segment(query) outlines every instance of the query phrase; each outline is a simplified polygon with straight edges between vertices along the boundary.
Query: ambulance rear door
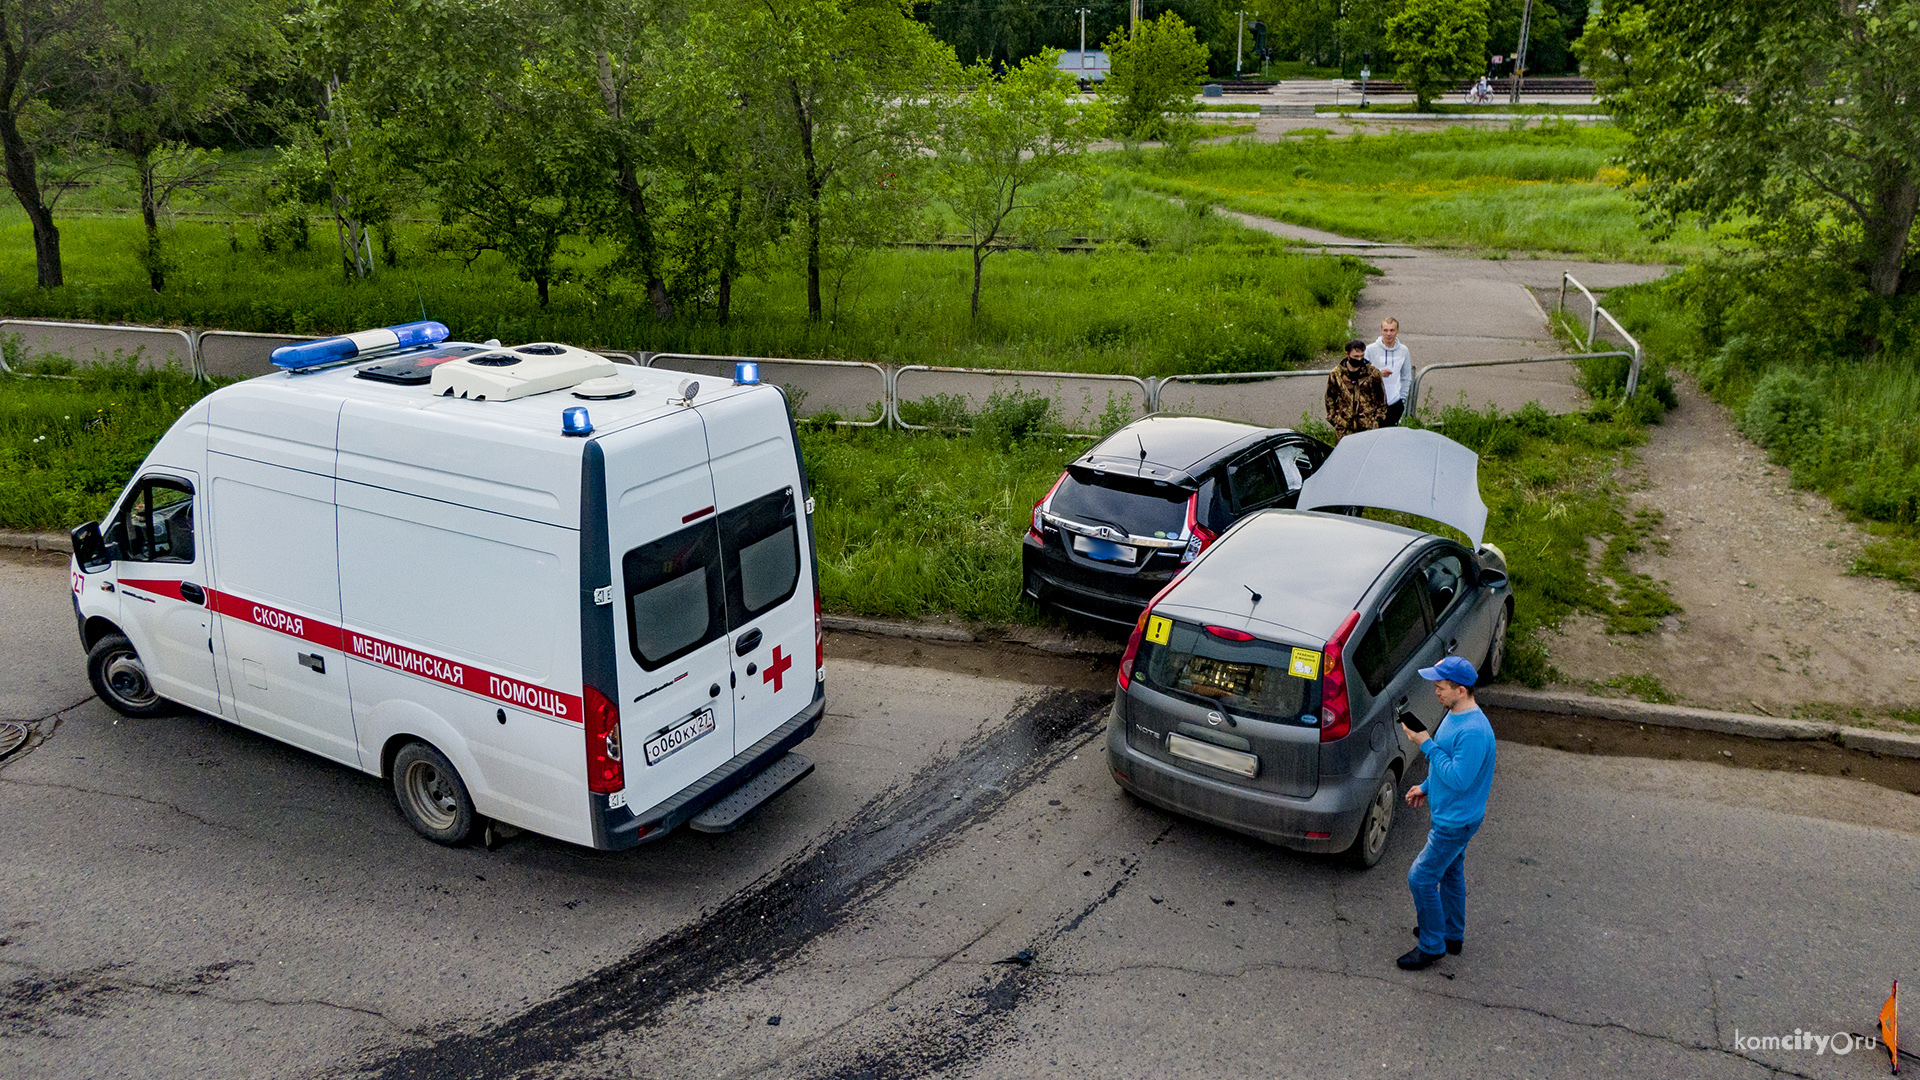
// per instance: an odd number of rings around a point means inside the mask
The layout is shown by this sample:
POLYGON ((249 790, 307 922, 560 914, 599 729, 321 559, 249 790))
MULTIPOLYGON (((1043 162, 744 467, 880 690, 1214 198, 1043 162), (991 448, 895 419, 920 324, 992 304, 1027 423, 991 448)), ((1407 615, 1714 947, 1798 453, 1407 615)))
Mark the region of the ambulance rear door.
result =
POLYGON ((690 407, 596 438, 604 457, 606 509, 614 619, 614 645, 626 804, 637 816, 727 763, 734 754, 734 677, 730 666, 720 532, 704 427, 699 413, 690 407))
POLYGON ((698 408, 706 422, 725 575, 732 664, 736 672, 734 750, 740 754, 811 705, 815 690, 817 657, 811 536, 806 526, 806 491, 784 398, 775 387, 763 387, 749 392, 726 395, 698 408))

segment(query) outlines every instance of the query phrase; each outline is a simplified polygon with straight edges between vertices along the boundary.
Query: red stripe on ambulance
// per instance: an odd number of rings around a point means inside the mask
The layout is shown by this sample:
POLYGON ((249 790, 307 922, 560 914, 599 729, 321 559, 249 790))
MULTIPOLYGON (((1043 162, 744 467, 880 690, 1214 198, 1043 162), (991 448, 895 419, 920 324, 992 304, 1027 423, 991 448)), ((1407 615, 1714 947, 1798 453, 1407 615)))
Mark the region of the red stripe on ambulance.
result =
POLYGON ((223 592, 208 589, 209 607, 222 614, 245 620, 274 631, 342 651, 358 659, 429 680, 470 693, 577 724, 584 722, 583 698, 534 685, 419 650, 223 592))

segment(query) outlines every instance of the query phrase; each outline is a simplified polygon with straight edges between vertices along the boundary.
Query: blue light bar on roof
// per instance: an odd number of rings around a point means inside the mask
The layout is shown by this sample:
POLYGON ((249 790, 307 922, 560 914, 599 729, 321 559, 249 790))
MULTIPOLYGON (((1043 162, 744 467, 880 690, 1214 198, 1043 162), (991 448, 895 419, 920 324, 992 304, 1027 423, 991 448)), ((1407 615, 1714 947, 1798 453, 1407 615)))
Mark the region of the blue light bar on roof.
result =
POLYGON ((436 321, 419 321, 385 328, 371 329, 353 334, 280 347, 271 352, 271 361, 283 370, 292 371, 349 360, 379 352, 434 344, 446 339, 450 333, 447 327, 436 321))

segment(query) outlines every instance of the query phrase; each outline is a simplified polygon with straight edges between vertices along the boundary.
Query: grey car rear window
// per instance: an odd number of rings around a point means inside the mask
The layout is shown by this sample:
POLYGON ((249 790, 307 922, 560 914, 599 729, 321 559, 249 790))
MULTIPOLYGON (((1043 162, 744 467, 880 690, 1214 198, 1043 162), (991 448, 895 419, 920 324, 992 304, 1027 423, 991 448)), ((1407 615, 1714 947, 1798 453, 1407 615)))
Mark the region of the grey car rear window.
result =
POLYGON ((1175 538, 1184 533, 1187 503, 1192 493, 1177 487, 1133 486, 1114 480, 1097 480, 1088 484, 1069 474, 1054 493, 1047 509, 1053 514, 1078 523, 1113 527, 1133 536, 1175 538))
POLYGON ((1133 675, 1156 689, 1198 704, 1258 719, 1317 723, 1313 699, 1318 680, 1295 676, 1289 670, 1293 647, 1260 640, 1237 642, 1215 636, 1197 624, 1173 621, 1165 643, 1142 642, 1143 655, 1136 664, 1133 675))

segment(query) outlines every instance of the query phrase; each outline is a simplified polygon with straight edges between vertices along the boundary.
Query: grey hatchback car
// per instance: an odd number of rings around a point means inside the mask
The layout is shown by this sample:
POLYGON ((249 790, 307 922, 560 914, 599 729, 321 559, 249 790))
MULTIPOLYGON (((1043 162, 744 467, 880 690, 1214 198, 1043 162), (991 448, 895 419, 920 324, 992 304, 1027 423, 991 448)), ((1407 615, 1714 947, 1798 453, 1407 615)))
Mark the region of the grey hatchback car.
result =
POLYGON ((1148 803, 1290 848, 1343 853, 1363 868, 1377 864, 1391 834, 1401 785, 1419 759, 1396 721, 1409 712, 1433 731, 1444 714, 1417 671, 1452 653, 1477 662, 1485 679, 1498 673, 1514 604, 1504 559, 1497 548, 1479 543, 1487 514, 1477 492, 1477 461, 1472 452, 1433 432, 1396 428, 1348 436, 1302 490, 1298 509, 1261 510, 1236 524, 1146 607, 1122 659, 1108 733, 1109 763, 1120 786, 1148 803), (1440 535, 1314 508, 1361 506, 1401 510, 1452 525, 1473 540, 1474 550, 1440 535))

